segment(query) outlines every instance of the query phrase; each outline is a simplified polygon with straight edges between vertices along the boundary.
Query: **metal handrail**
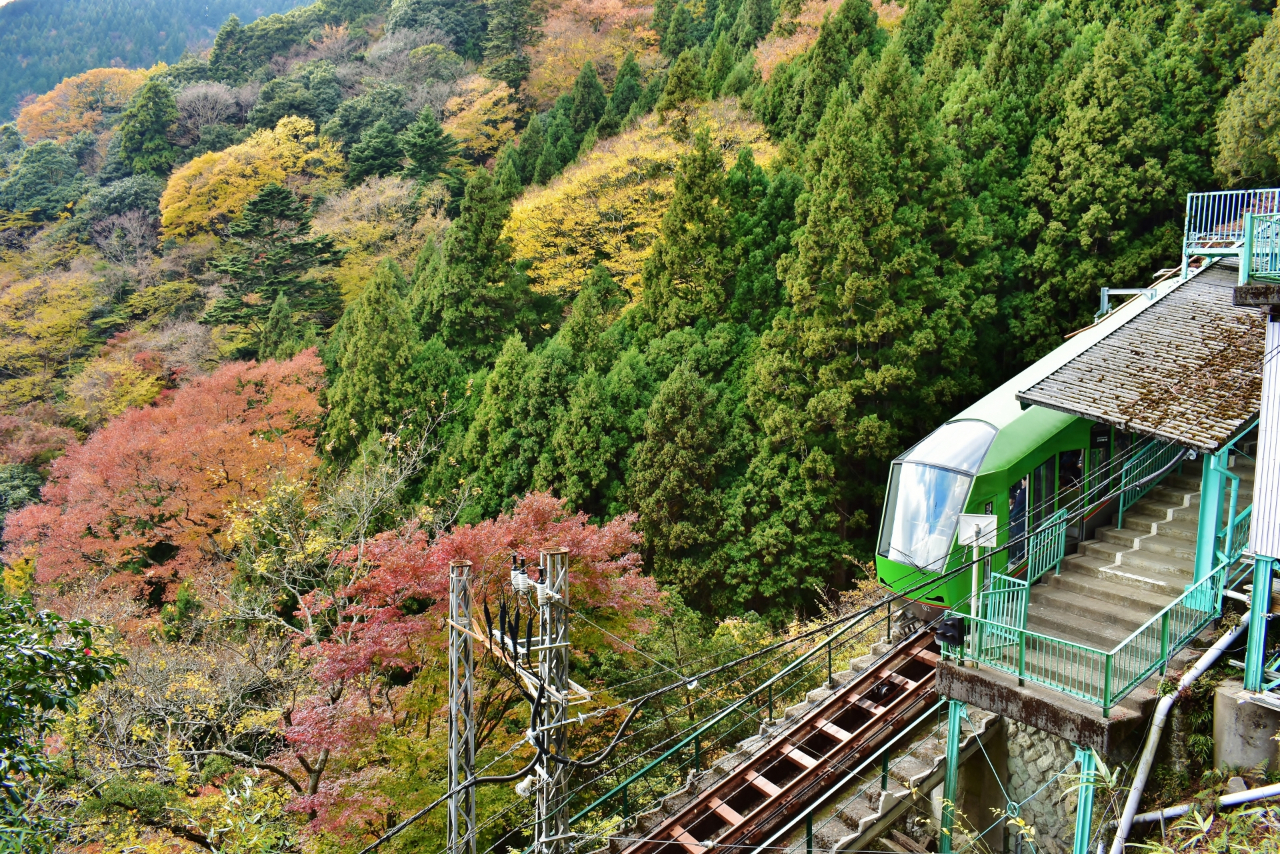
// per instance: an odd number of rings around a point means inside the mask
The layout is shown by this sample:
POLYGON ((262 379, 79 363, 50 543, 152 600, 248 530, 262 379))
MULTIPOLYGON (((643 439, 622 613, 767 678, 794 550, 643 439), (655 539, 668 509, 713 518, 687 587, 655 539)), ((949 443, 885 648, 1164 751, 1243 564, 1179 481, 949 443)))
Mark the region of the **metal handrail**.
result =
POLYGON ((1232 564, 1223 562, 1206 578, 1189 586, 1183 594, 1108 651, 1022 629, 1016 629, 969 616, 971 627, 965 648, 965 655, 978 663, 1016 675, 1020 682, 1029 681, 1102 705, 1105 718, 1113 707, 1157 670, 1163 670, 1170 658, 1220 614, 1224 582, 1232 564), (1013 634, 1018 650, 1015 664, 1009 663, 1007 651, 1015 644, 1001 644, 1000 655, 985 654, 990 648, 982 640, 987 633, 1013 634), (1049 666, 1034 662, 1028 667, 1027 653, 1029 644, 1038 661, 1072 661, 1072 671, 1053 671, 1049 666))
MULTIPOLYGON (((891 600, 888 600, 884 617, 876 616, 877 611, 869 611, 846 625, 748 693, 708 718, 702 726, 582 809, 569 819, 570 827, 612 799, 621 798, 624 804, 623 811, 626 818, 626 795, 628 789, 650 775, 657 769, 692 746, 696 755, 699 751, 701 737, 731 714, 737 711, 743 706, 767 693, 772 707, 775 698, 772 691, 777 683, 803 666, 820 653, 831 650, 836 641, 855 628, 862 625, 870 618, 876 617, 866 628, 890 619, 891 600)), ((830 655, 827 663, 829 680, 832 665, 830 655)))
POLYGON ((1244 215, 1248 213, 1257 215, 1280 213, 1280 189, 1258 189, 1254 190, 1231 190, 1188 194, 1184 227, 1184 260, 1196 254, 1232 248, 1245 238, 1244 215))
POLYGON ((1169 443, 1163 443, 1153 439, 1131 460, 1122 467, 1120 475, 1120 498, 1116 524, 1117 528, 1123 527, 1123 513, 1139 501, 1158 484, 1154 481, 1144 483, 1144 479, 1170 464, 1183 451, 1179 446, 1169 443))

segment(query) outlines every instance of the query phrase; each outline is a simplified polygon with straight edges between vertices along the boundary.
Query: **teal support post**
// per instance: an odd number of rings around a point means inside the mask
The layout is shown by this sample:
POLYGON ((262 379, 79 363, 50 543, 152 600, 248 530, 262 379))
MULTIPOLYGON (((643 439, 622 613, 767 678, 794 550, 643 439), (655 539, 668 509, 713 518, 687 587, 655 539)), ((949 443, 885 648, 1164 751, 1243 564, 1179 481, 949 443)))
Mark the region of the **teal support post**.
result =
POLYGON ((1273 574, 1277 559, 1259 554, 1255 559, 1250 610, 1250 624, 1248 630, 1248 643, 1245 662, 1244 683, 1245 690, 1257 692, 1262 691, 1265 684, 1265 651, 1267 628, 1267 617, 1270 607, 1270 596, 1273 574))
POLYGON ((952 854, 953 850, 952 834, 954 825, 957 788, 959 752, 962 719, 964 715, 965 703, 951 698, 949 702, 947 747, 939 849, 940 854, 952 854))
POLYGON ((1079 766, 1081 778, 1079 789, 1073 854, 1090 854, 1090 845, 1096 765, 1093 750, 1076 745, 1076 760, 1079 766))
POLYGON ((1222 472, 1226 467, 1226 459, 1219 460, 1217 455, 1205 454, 1203 458, 1201 499, 1198 524, 1194 573, 1194 582, 1198 582, 1211 574, 1214 569, 1218 530, 1221 523, 1222 505, 1225 478, 1222 472))

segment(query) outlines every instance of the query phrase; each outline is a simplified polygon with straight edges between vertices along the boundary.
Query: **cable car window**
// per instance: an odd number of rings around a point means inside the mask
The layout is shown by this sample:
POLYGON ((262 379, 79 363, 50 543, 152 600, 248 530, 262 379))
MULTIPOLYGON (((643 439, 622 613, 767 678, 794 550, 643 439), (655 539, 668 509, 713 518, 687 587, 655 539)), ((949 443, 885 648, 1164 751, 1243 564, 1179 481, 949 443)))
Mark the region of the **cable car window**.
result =
POLYGON ((1037 524, 1052 515, 1054 511, 1053 501, 1054 487, 1054 461, 1052 458, 1038 467, 1034 470, 1032 477, 1032 510, 1031 514, 1033 523, 1037 524))
POLYGON ((1079 488, 1083 479, 1083 450, 1074 450, 1060 453, 1058 457, 1059 464, 1058 473, 1060 489, 1065 490, 1079 488))
POLYGON ((972 478, 961 473, 933 466, 907 462, 898 462, 893 465, 881 533, 879 553, 890 560, 937 572, 944 570, 957 525, 972 483, 972 478))
POLYGON ((904 462, 908 461, 935 465, 953 469, 970 474, 976 474, 997 433, 996 428, 986 422, 974 420, 965 420, 945 423, 898 459, 904 462))
POLYGON ((1024 476, 1010 487, 1009 494, 1009 519, 1008 540, 1010 544, 1009 551, 1009 564, 1011 568, 1025 558, 1027 542, 1024 538, 1026 533, 1028 490, 1028 477, 1024 476))

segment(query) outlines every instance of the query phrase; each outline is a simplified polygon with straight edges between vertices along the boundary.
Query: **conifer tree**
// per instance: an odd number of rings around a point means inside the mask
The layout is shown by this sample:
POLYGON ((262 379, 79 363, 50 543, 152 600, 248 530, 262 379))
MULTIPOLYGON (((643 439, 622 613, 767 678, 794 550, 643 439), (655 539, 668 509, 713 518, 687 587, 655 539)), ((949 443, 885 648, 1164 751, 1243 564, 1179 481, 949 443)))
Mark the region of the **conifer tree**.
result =
POLYGON ((613 102, 609 101, 606 105, 604 113, 601 117, 594 130, 597 138, 602 139, 608 138, 619 133, 621 129, 622 117, 618 115, 614 108, 613 102))
POLYGON ((1217 138, 1218 152, 1214 165, 1218 175, 1230 186, 1275 186, 1280 180, 1280 8, 1273 14, 1262 35, 1250 46, 1242 80, 1230 93, 1222 104, 1217 116, 1217 138))
POLYGON ((609 104, 620 119, 625 119, 634 103, 643 96, 642 71, 636 59, 633 51, 629 51, 620 67, 614 83, 614 88, 609 100, 609 104))
POLYGON ((842 81, 848 79, 854 61, 862 51, 877 47, 882 38, 877 18, 868 0, 845 0, 835 14, 824 20, 817 40, 806 58, 807 75, 804 80, 800 110, 795 122, 795 131, 804 142, 811 138, 832 94, 842 81))
POLYGON ((934 36, 941 23, 947 0, 914 0, 908 6, 899 27, 899 38, 903 48, 914 66, 918 69, 922 67, 926 56, 930 53, 934 44, 934 36))
POLYGON ((674 64, 667 77, 661 96, 656 105, 657 112, 664 117, 667 112, 678 109, 692 101, 701 100, 705 93, 705 83, 700 62, 696 51, 691 49, 683 52, 674 64))
POLYGON ((488 22, 484 45, 484 52, 488 76, 505 82, 514 90, 518 89, 520 84, 529 73, 531 63, 525 49, 532 44, 537 34, 537 20, 529 0, 491 0, 487 5, 488 22))
POLYGON ((574 133, 566 105, 558 104, 550 113, 550 120, 546 129, 543 146, 535 167, 533 179, 535 183, 546 184, 575 158, 581 138, 574 133))
POLYGON ((271 359, 279 361, 287 361, 303 349, 302 336, 293 319, 293 314, 286 297, 282 291, 276 298, 259 337, 258 350, 258 359, 271 359))
POLYGON ((570 113, 570 123, 575 133, 583 134, 593 127, 604 113, 607 99, 604 89, 597 76, 594 64, 589 61, 584 64, 572 90, 572 107, 570 113))
POLYGON ((673 58, 679 57, 683 52, 694 46, 693 30, 694 24, 692 14, 684 3, 680 2, 676 7, 669 23, 661 38, 660 49, 666 56, 673 58))
POLYGON ((519 170, 520 156, 514 144, 509 143, 501 149, 495 162, 494 171, 495 182, 502 197, 508 201, 513 200, 524 189, 519 170))
POLYGON ((688 366, 682 363, 662 384, 647 413, 643 440, 636 446, 628 472, 628 490, 639 513, 655 576, 664 582, 676 585, 685 597, 707 602, 707 586, 720 584, 703 576, 695 550, 713 543, 723 519, 717 476, 726 456, 725 426, 717 408, 718 398, 707 382, 688 366))
POLYGON ((530 120, 524 131, 520 136, 517 150, 519 156, 518 165, 521 182, 526 186, 535 182, 536 167, 541 155, 545 139, 543 117, 535 114, 530 120))
POLYGON ((121 117, 118 132, 121 156, 135 174, 167 175, 178 156, 179 150, 170 140, 170 136, 176 132, 179 116, 173 92, 160 77, 151 77, 138 91, 121 117))
MULTIPOLYGON (((913 425, 938 423, 966 396, 977 390, 974 326, 992 313, 995 299, 981 293, 988 277, 980 265, 986 240, 981 221, 963 195, 954 152, 943 139, 920 82, 901 47, 892 41, 867 77, 862 95, 855 101, 846 82, 833 97, 807 153, 810 176, 796 213, 803 226, 793 239, 794 252, 780 261, 791 309, 765 334, 752 381, 752 402, 768 435, 753 463, 756 495, 746 510, 757 530, 773 532, 754 546, 772 555, 814 534, 808 565, 839 568, 842 558, 829 550, 855 530, 827 527, 841 519, 868 526, 882 487, 874 478, 914 432, 913 425), (822 371, 812 371, 812 358, 821 353, 822 371), (789 486, 782 479, 797 475, 803 479, 789 486)), ((788 562, 789 569, 764 562, 749 570, 766 590, 801 582, 802 562, 788 562)))
POLYGON ((472 369, 488 364, 511 333, 534 326, 536 318, 527 279, 512 263, 512 247, 501 235, 509 207, 487 170, 481 169, 468 182, 458 218, 451 223, 430 266, 416 286, 415 306, 421 313, 419 319, 424 339, 436 335, 472 369))
POLYGON ((309 205, 290 190, 278 184, 269 184, 249 201, 241 218, 229 226, 228 251, 222 259, 211 264, 211 268, 228 277, 223 296, 215 301, 202 319, 205 323, 243 325, 259 331, 265 322, 278 295, 284 294, 294 310, 326 327, 336 320, 342 305, 341 297, 333 283, 306 277, 311 269, 338 264, 345 254, 328 235, 311 236, 312 214, 309 205))
POLYGON ((676 0, 655 0, 651 21, 651 27, 658 36, 660 40, 668 30, 676 5, 676 0))
POLYGON ((663 218, 660 237, 644 267, 643 306, 660 333, 691 324, 701 317, 720 317, 730 296, 727 285, 734 268, 730 256, 728 214, 721 204, 725 178, 722 157, 705 128, 696 134, 693 153, 681 159, 671 203, 663 218))
POLYGON ((719 96, 721 87, 735 64, 735 57, 728 36, 722 32, 718 38, 707 64, 706 80, 709 96, 714 99, 719 96))
POLYGON ((773 24, 774 13, 773 4, 767 0, 742 0, 732 27, 727 35, 732 46, 741 51, 750 51, 758 41, 768 34, 773 24))
POLYGON ((417 120, 400 135, 398 142, 403 153, 411 161, 405 173, 423 182, 430 182, 440 175, 449 159, 457 153, 458 147, 452 136, 443 130, 431 107, 427 106, 422 111, 417 120))
POLYGON ((404 155, 396 135, 388 121, 381 119, 362 134, 361 141, 352 147, 349 160, 348 182, 352 185, 358 184, 369 176, 383 177, 399 172, 404 155))
POLYGON ((338 373, 328 392, 330 410, 327 421, 327 437, 330 449, 340 456, 348 454, 367 438, 393 428, 413 405, 416 389, 413 368, 419 345, 418 331, 400 297, 403 286, 403 275, 393 260, 383 260, 360 296, 349 308, 345 339, 337 356, 338 373))

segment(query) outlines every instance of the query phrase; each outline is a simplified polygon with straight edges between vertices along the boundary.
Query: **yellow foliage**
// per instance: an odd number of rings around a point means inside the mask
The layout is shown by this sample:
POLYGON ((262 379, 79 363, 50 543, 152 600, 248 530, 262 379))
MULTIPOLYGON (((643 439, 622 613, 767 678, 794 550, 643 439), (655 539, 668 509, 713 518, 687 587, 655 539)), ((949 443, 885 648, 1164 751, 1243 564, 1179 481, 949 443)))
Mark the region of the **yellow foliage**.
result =
POLYGON ((131 408, 143 407, 155 400, 164 387, 155 371, 126 356, 114 356, 93 360, 74 378, 67 384, 68 409, 91 426, 99 425, 131 408))
POLYGON ((467 154, 478 162, 484 162, 495 156, 504 144, 515 137, 515 121, 519 112, 513 93, 506 83, 472 74, 457 83, 458 94, 447 101, 444 111, 445 115, 444 129, 460 142, 467 154))
POLYGON ((657 52, 658 34, 648 27, 653 6, 634 0, 561 0, 551 5, 542 28, 542 38, 530 52, 531 73, 522 86, 522 94, 533 102, 539 110, 548 109, 557 97, 571 89, 584 63, 592 60, 607 84, 629 51, 633 51, 646 74, 663 61, 657 52))
POLYGON ((3 593, 12 598, 19 598, 25 596, 30 590, 34 574, 34 560, 25 557, 14 561, 11 565, 4 567, 0 577, 3 593))
POLYGON ((104 113, 122 111, 134 93, 154 71, 166 68, 162 65, 150 70, 133 70, 117 68, 97 68, 65 79, 50 91, 38 97, 20 111, 16 120, 17 127, 29 143, 44 139, 63 142, 81 131, 100 132, 104 113))
POLYGON ((258 131, 243 143, 221 151, 202 155, 174 172, 161 199, 162 226, 165 237, 186 238, 220 229, 237 216, 251 197, 269 183, 279 183, 294 187, 329 190, 337 188, 346 166, 338 146, 333 140, 316 137, 314 122, 287 115, 279 121, 275 129, 258 131))
POLYGON ((87 343, 90 329, 90 317, 97 295, 92 274, 79 262, 69 270, 56 269, 27 276, 10 270, 0 271, 0 377, 0 404, 7 408, 50 396, 60 373, 87 343))
POLYGON ((418 193, 413 182, 397 177, 369 178, 359 186, 329 196, 316 214, 313 224, 314 231, 332 236, 338 246, 349 251, 340 265, 320 271, 317 276, 336 282, 348 303, 357 298, 382 258, 394 258, 406 273, 412 272, 418 251, 428 239, 438 235, 448 223, 442 212, 448 200, 447 190, 438 182, 418 193))
MULTIPOLYGON (((641 269, 659 232, 661 219, 674 190, 674 174, 680 157, 692 150, 692 140, 677 138, 672 125, 662 125, 652 114, 631 130, 598 144, 590 153, 547 186, 527 192, 515 202, 505 233, 514 245, 516 257, 530 261, 531 284, 536 291, 572 298, 597 262, 603 263, 615 280, 629 290, 633 298, 639 295, 641 269)), ((751 146, 758 162, 768 167, 777 150, 767 141, 763 127, 751 120, 733 101, 719 101, 702 105, 689 116, 690 127, 705 126, 730 162, 743 146, 751 146)))

